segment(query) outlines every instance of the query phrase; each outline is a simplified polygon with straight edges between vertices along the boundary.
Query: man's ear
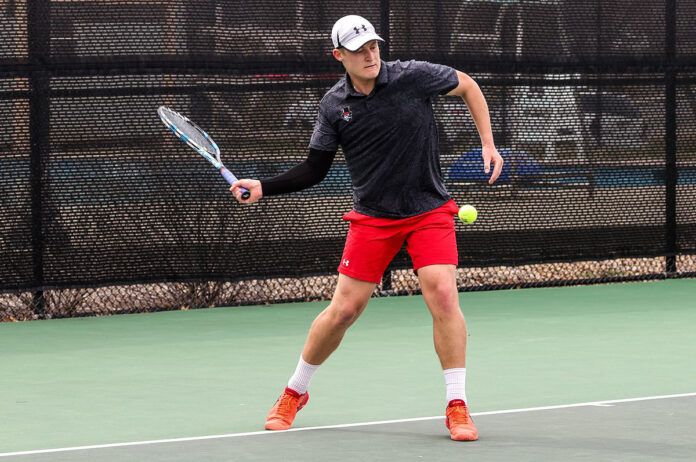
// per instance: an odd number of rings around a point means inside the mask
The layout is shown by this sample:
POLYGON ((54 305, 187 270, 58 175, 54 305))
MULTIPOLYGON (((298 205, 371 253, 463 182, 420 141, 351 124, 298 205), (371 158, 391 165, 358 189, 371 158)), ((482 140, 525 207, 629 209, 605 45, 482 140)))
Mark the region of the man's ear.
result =
POLYGON ((335 59, 342 62, 343 60, 342 52, 338 49, 333 49, 333 52, 332 52, 335 59))

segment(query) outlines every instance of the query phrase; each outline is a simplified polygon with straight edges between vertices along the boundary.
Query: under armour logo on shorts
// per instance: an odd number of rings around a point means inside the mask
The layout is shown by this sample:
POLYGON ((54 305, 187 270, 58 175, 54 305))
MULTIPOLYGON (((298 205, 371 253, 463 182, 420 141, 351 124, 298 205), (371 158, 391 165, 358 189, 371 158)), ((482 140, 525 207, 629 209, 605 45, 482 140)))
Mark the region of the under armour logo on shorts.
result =
POLYGON ((343 265, 347 267, 349 266, 349 260, 347 259, 343 259, 342 262, 343 265))

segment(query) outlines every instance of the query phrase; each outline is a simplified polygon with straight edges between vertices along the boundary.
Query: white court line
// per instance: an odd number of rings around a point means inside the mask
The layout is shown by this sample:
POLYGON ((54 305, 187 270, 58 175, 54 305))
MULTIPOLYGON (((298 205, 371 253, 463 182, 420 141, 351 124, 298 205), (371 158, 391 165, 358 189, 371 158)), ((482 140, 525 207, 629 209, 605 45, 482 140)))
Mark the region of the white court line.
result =
MULTIPOLYGON (((133 446, 183 442, 230 438, 249 436, 282 434, 282 433, 355 427, 431 420, 444 419, 443 415, 438 416, 357 423, 297 428, 281 431, 263 431, 190 437, 106 444, 27 451, 0 453, 0 457, 43 454, 94 449, 100 449, 133 446)), ((617 403, 622 403, 696 396, 696 392, 689 393, 611 400, 527 408, 480 412, 470 414, 474 416, 480 416, 528 412, 594 406, 610 406, 617 403)))

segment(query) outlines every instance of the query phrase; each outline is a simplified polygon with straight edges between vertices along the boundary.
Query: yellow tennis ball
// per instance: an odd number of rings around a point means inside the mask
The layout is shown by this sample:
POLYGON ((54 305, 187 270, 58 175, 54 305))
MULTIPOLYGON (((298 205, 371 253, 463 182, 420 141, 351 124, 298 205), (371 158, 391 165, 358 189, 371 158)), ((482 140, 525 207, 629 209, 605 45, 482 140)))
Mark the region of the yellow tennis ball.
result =
POLYGON ((459 209, 458 216, 461 221, 467 224, 473 223, 477 218, 478 214, 476 208, 470 205, 464 205, 459 209))

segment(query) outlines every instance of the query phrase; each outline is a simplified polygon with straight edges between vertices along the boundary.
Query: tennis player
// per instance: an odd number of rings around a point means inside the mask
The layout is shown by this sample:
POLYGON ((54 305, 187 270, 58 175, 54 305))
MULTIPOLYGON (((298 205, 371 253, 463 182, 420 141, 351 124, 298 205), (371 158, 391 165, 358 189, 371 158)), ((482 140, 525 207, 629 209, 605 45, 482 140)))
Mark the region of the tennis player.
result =
POLYGON ((308 387, 313 374, 338 346, 347 330, 362 313, 388 265, 404 243, 412 259, 426 304, 432 314, 435 348, 443 369, 446 383, 446 424, 453 440, 477 440, 478 433, 468 411, 465 389, 466 324, 459 305, 455 271, 458 262, 453 215, 459 210, 443 184, 439 162, 438 137, 431 100, 439 94, 463 97, 477 127, 482 143, 482 165, 487 174, 494 167, 488 183, 494 183, 501 171, 504 162, 494 145, 487 103, 479 87, 469 76, 450 67, 424 62, 380 61, 379 37, 371 23, 360 16, 350 15, 337 20, 332 30, 333 56, 344 65, 347 74, 327 92, 321 101, 307 160, 278 176, 259 180, 242 179, 230 188, 239 202, 254 203, 262 197, 297 191, 315 185, 326 176, 338 148, 342 146, 354 189, 354 209, 343 217, 350 225, 340 265, 337 287, 329 305, 313 322, 296 369, 284 391, 267 416, 265 429, 282 430, 290 428, 297 413, 309 400, 308 387), (249 200, 241 200, 240 185, 251 193, 249 200))

